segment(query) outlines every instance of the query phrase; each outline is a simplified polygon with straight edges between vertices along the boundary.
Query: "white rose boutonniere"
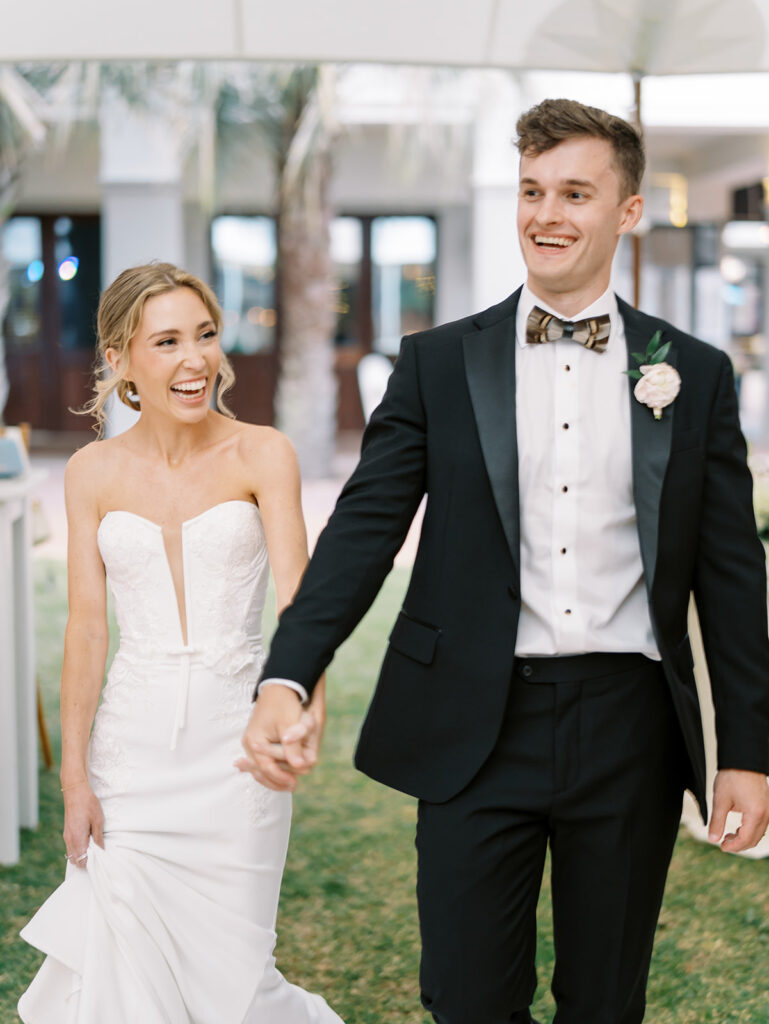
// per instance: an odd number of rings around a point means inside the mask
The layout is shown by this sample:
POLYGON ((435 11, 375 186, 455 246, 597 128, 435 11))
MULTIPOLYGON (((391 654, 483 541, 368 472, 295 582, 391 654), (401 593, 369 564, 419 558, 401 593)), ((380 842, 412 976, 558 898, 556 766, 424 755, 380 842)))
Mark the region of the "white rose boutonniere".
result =
POLYGON ((670 341, 661 346, 661 331, 657 330, 651 339, 645 353, 633 353, 633 357, 639 364, 639 369, 625 371, 630 377, 637 380, 634 390, 636 400, 652 409, 655 419, 661 419, 663 409, 674 402, 681 388, 681 379, 676 369, 664 361, 670 347, 670 341))

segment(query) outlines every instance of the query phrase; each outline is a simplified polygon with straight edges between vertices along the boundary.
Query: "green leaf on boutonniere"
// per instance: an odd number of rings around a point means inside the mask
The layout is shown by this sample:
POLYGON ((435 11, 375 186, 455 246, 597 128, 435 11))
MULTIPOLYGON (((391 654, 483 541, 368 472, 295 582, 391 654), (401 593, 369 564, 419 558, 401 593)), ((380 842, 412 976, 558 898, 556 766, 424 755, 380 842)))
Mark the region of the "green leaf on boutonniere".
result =
MULTIPOLYGON (((645 365, 649 366, 664 362, 669 352, 671 345, 670 341, 661 345, 662 332, 659 328, 653 335, 649 342, 645 353, 635 352, 631 353, 632 356, 639 365, 645 365)), ((634 369, 622 371, 635 380, 641 379, 643 375, 639 370, 634 369)))
POLYGON ((668 342, 662 346, 651 356, 651 363, 654 364, 664 362, 671 347, 671 342, 668 342))
POLYGON ((645 362, 650 363, 660 344, 661 336, 661 330, 658 329, 653 335, 648 344, 645 356, 645 362))

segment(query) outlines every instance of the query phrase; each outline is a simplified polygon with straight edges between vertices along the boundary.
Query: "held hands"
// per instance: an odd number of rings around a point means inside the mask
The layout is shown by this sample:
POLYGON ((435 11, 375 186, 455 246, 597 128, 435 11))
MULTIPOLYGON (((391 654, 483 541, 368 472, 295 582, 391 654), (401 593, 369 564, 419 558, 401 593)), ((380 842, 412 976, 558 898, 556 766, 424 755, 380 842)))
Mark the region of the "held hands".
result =
POLYGON ((262 688, 242 740, 245 755, 234 763, 241 772, 250 772, 256 780, 268 788, 279 791, 293 791, 297 784, 297 776, 309 774, 317 761, 325 719, 325 704, 322 693, 323 685, 319 684, 308 707, 303 707, 297 694, 288 687, 277 684, 262 688))
POLYGON ((87 863, 87 851, 90 839, 103 849, 103 811, 87 780, 81 782, 62 787, 65 809, 65 820, 63 836, 67 852, 67 860, 79 868, 85 868, 87 863))
POLYGON ((718 843, 725 852, 736 853, 753 848, 761 839, 769 826, 769 787, 766 776, 761 773, 743 770, 728 769, 718 771, 714 782, 713 804, 708 837, 710 842, 718 843), (724 835, 727 815, 730 811, 741 812, 742 822, 735 832, 724 835))

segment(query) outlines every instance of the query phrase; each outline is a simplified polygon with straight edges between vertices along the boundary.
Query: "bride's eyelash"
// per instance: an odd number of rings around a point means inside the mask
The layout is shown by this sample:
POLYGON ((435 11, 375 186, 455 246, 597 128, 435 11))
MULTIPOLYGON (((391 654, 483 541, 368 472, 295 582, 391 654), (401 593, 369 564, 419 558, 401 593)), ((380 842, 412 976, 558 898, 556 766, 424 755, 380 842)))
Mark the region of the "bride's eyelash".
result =
MULTIPOLYGON (((163 347, 169 344, 176 344, 176 339, 172 337, 159 339, 155 344, 159 347, 163 347)), ((200 335, 199 340, 209 340, 217 337, 217 330, 210 330, 200 335)))

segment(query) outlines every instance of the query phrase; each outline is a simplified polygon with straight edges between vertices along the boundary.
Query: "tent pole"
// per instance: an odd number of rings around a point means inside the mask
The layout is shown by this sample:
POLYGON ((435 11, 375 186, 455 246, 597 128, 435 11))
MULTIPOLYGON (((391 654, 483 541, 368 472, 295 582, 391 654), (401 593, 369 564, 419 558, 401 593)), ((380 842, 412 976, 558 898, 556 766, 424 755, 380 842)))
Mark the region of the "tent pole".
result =
MULTIPOLYGON (((640 234, 633 232, 632 236, 633 270, 633 283, 634 305, 637 309, 640 305, 642 241, 640 234)), ((638 129, 642 131, 642 72, 633 72, 632 76, 633 80, 634 96, 633 123, 638 129)))

